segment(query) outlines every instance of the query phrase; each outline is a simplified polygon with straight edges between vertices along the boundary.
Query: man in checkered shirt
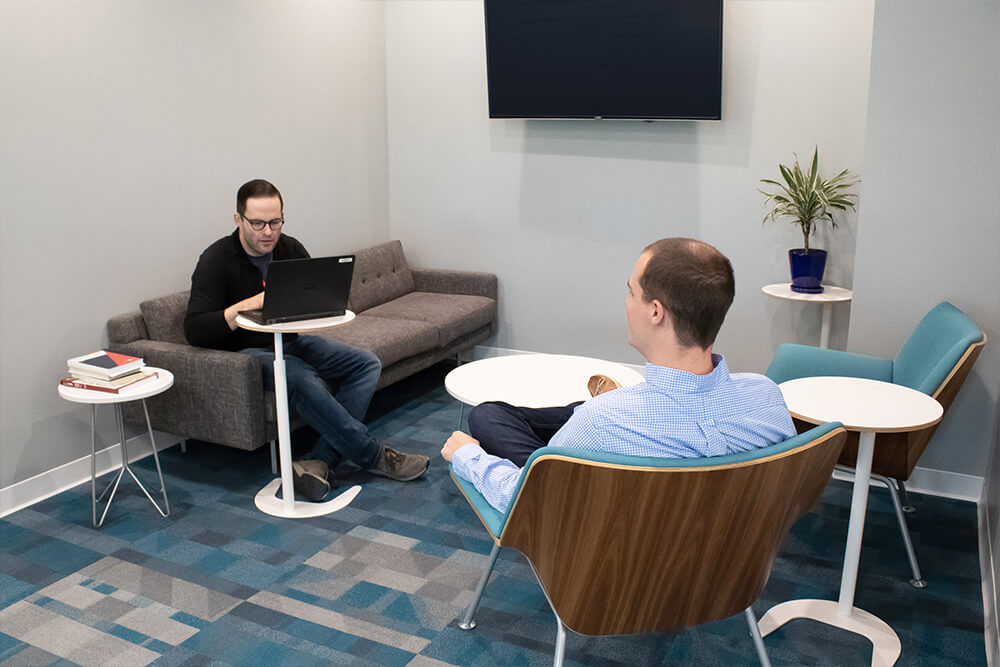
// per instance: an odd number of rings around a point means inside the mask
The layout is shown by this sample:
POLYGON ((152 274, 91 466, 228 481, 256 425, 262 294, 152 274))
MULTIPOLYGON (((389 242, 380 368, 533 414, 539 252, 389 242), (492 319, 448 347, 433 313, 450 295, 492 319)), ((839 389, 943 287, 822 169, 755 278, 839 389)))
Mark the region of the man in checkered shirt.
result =
POLYGON ((731 262, 712 245, 692 239, 667 237, 644 248, 627 283, 626 311, 630 344, 646 358, 645 381, 635 386, 613 389, 588 400, 563 407, 529 409, 498 402, 482 403, 471 410, 469 417, 470 435, 456 430, 441 451, 459 476, 472 482, 489 503, 502 512, 507 509, 528 456, 544 445, 583 448, 633 456, 678 458, 719 456, 766 446, 795 436, 795 429, 778 387, 765 376, 749 373, 730 373, 723 357, 711 349, 736 292, 731 262))

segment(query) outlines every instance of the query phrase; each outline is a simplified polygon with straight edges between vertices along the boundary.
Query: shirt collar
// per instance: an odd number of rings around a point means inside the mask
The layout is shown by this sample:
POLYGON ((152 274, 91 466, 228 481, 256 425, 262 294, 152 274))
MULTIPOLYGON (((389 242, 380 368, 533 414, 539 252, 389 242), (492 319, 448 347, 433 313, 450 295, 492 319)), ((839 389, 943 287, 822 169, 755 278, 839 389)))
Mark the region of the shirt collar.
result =
POLYGON ((679 392, 688 393, 701 393, 710 391, 731 378, 725 359, 721 355, 712 353, 713 371, 706 375, 699 375, 647 362, 645 369, 645 376, 646 382, 656 387, 675 393, 679 392))

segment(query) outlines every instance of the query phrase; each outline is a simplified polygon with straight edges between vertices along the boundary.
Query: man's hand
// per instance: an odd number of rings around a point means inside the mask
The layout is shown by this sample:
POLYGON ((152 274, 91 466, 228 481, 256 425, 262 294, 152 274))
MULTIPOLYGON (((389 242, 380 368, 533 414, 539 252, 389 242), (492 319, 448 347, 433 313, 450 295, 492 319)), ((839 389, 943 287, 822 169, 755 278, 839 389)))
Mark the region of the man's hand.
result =
POLYGON ((239 311, 248 310, 262 309, 264 297, 264 290, 257 294, 241 301, 225 309, 224 316, 228 325, 231 330, 235 330, 237 326, 235 321, 239 311))
POLYGON ((454 454, 458 449, 468 444, 479 444, 478 441, 462 431, 454 431, 452 435, 448 438, 441 451, 441 455, 446 461, 451 462, 454 454))

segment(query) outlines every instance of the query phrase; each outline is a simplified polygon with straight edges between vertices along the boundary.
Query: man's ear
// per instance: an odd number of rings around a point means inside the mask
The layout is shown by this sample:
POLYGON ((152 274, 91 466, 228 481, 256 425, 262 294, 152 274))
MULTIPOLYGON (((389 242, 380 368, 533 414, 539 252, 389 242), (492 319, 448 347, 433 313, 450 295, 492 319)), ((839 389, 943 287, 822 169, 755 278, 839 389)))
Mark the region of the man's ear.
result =
POLYGON ((234 213, 233 217, 234 221, 234 224, 239 224, 240 217, 241 217, 239 213, 234 213))
POLYGON ((650 303, 649 315, 651 324, 658 327, 669 316, 666 310, 658 300, 654 299, 650 303))

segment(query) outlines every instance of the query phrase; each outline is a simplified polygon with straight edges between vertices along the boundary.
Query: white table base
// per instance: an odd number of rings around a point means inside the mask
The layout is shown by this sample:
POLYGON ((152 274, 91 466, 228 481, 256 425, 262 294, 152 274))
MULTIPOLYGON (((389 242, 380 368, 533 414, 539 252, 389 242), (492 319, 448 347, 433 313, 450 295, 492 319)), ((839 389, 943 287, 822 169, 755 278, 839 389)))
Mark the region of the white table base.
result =
POLYGON ((344 508, 357 496, 361 489, 359 485, 353 486, 333 499, 321 503, 293 501, 289 510, 283 500, 288 497, 282 492, 282 499, 277 498, 277 493, 282 484, 282 478, 275 478, 256 494, 254 503, 261 511, 274 516, 285 518, 308 518, 326 515, 344 508))
POLYGON ((757 623, 762 636, 766 636, 789 621, 800 618, 805 618, 817 621, 864 636, 873 643, 872 663, 873 667, 889 667, 895 663, 901 652, 901 643, 895 632, 883 621, 874 615, 860 609, 854 608, 846 615, 840 611, 838 602, 827 600, 801 599, 779 604, 769 610, 757 623))
POLYGON ((901 645, 897 635, 888 625, 875 616, 853 606, 867 504, 874 447, 875 432, 863 431, 859 435, 859 443, 857 460, 839 600, 835 602, 826 600, 794 600, 779 604, 769 610, 758 623, 762 635, 766 635, 791 620, 798 618, 809 618, 865 636, 873 643, 872 665, 893 665, 900 655, 901 645))
POLYGON ((307 518, 325 515, 342 509, 350 503, 360 490, 360 486, 355 486, 330 501, 319 503, 294 501, 294 491, 285 362, 283 355, 283 340, 281 331, 273 332, 275 356, 274 365, 274 376, 280 471, 280 478, 270 481, 255 497, 255 505, 262 511, 268 514, 284 518, 307 518), (282 497, 279 501, 275 494, 280 485, 282 497))

